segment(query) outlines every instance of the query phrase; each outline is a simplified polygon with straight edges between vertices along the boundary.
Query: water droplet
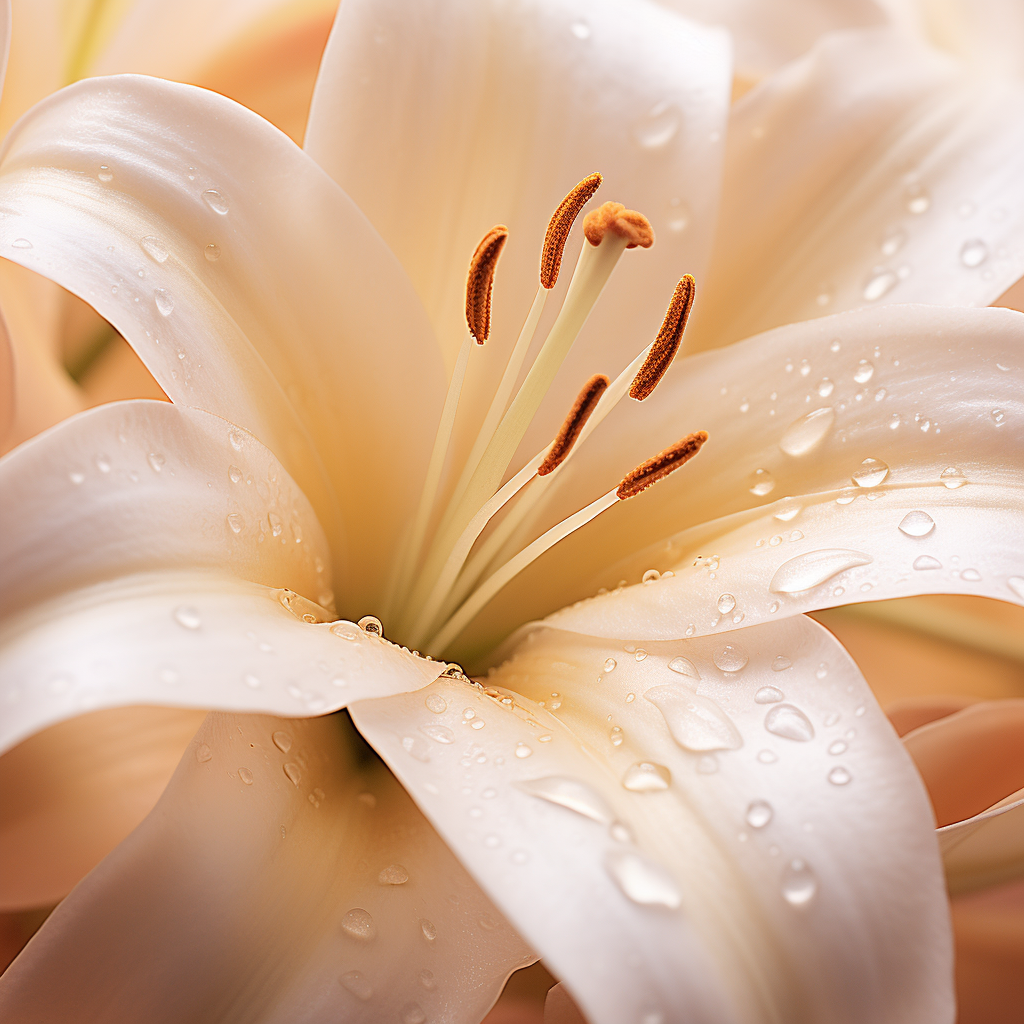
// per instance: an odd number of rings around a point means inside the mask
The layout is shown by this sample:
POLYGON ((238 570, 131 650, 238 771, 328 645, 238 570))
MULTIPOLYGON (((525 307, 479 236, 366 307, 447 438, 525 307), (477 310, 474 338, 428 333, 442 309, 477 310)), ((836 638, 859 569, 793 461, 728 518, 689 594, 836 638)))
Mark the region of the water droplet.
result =
POLYGON ((659 571, 655 569, 649 569, 644 572, 641 583, 646 584, 650 584, 658 581, 661 575, 659 571))
POLYGON ((679 233, 685 230, 688 226, 692 218, 692 211, 688 204, 675 197, 669 203, 667 226, 674 233, 679 233))
POLYGON ((809 903, 814 897, 818 888, 817 878, 809 866, 802 860, 798 858, 790 861, 783 872, 781 892, 784 899, 793 906, 803 906, 809 903))
POLYGON ((854 373, 854 380, 858 383, 866 383, 871 380, 875 371, 875 367, 870 361, 861 359, 854 373))
POLYGON ((751 476, 749 482, 749 491, 756 496, 764 496, 770 493, 775 487, 775 481, 771 474, 765 469, 757 469, 751 476))
POLYGON ((736 605, 736 601, 733 595, 727 593, 719 596, 717 603, 717 607, 719 612, 724 615, 732 612, 736 605))
POLYGON ((428 762, 430 758, 430 749, 428 744, 420 737, 404 736, 401 741, 403 749, 412 757, 417 760, 424 763, 428 762))
POLYGON ((161 288, 154 289, 154 299, 158 312, 165 317, 170 316, 174 308, 174 300, 170 293, 161 288))
POLYGON ((820 381, 817 387, 817 392, 820 397, 825 398, 829 397, 832 393, 834 389, 834 382, 830 379, 826 377, 820 381))
POLYGON ((273 743, 278 749, 284 753, 288 753, 292 746, 292 741, 290 735, 283 731, 275 731, 272 736, 273 743))
POLYGON ((173 617, 178 624, 184 628, 191 630, 196 630, 200 628, 201 624, 201 619, 198 611, 193 606, 180 606, 173 611, 173 617))
POLYGON ((1016 596, 1024 601, 1024 577, 1016 576, 1012 576, 1007 579, 1007 585, 1016 596))
POLYGON ((396 864, 391 864, 380 871, 378 878, 378 882, 383 885, 391 885, 395 886, 404 884, 409 881, 409 873, 402 865, 396 864))
POLYGON ((714 701, 687 690, 681 690, 673 686, 657 686, 644 693, 645 698, 659 708, 676 743, 685 749, 697 752, 725 749, 739 749, 743 744, 743 739, 732 722, 714 701))
POLYGON ((691 661, 683 657, 679 656, 672 659, 668 664, 668 668, 672 671, 685 676, 698 680, 701 678, 698 671, 691 661))
POLYGON ((907 239, 907 233, 901 229, 897 229, 886 236, 880 244, 880 249, 883 255, 890 257, 896 254, 903 246, 907 239))
POLYGON ((433 923, 426 919, 420 919, 420 926, 422 933, 427 941, 432 942, 436 939, 437 934, 437 930, 433 923))
POLYGON ((218 214, 223 215, 227 214, 229 209, 228 204, 220 192, 213 190, 207 190, 202 193, 202 197, 211 210, 218 214))
POLYGON ((993 408, 990 413, 990 417, 997 426, 1002 426, 1005 421, 1005 411, 1000 408, 993 408))
POLYGON ((839 786, 847 785, 852 779, 850 772, 845 768, 841 766, 837 766, 829 771, 828 776, 828 781, 834 785, 839 786))
POLYGON ((169 251, 157 237, 152 235, 147 235, 142 238, 140 242, 141 246, 148 255, 158 263, 163 263, 168 259, 169 251))
POLYGON ((364 633, 379 637, 383 637, 384 632, 381 620, 370 614, 359 619, 357 624, 364 633))
POLYGON ((932 556, 922 555, 915 559, 912 566, 916 570, 934 570, 943 568, 941 562, 932 556))
POLYGON ((634 656, 636 661, 640 662, 644 660, 648 657, 648 653, 644 649, 640 648, 636 650, 634 656))
POLYGON ((426 1015, 419 1005, 414 1003, 410 1003, 403 1008, 401 1012, 401 1019, 404 1024, 423 1024, 426 1020, 426 1015))
POLYGON ((85 481, 85 474, 75 471, 69 472, 69 479, 74 485, 79 485, 85 481))
POLYGON ((455 739, 454 733, 448 727, 438 724, 429 723, 420 727, 420 731, 437 742, 444 744, 452 744, 455 739))
POLYGON ((763 828, 769 824, 773 816, 773 810, 770 804, 763 800, 754 800, 748 806, 745 816, 745 820, 750 827, 757 829, 763 828))
POLYGON ((429 991, 434 991, 437 987, 437 983, 433 973, 429 970, 423 969, 419 975, 419 981, 423 988, 429 991))
POLYGON ((100 165, 97 176, 100 181, 104 183, 108 183, 112 181, 114 176, 109 166, 107 165, 100 165))
POLYGON ((582 40, 590 39, 591 34, 591 30, 589 25, 585 21, 579 20, 572 23, 570 30, 575 38, 582 40))
POLYGON ((767 704, 776 703, 784 699, 784 693, 778 688, 774 686, 764 686, 757 690, 754 696, 755 702, 759 704, 767 704))
POLYGON ((612 810, 604 799, 588 785, 577 780, 561 776, 552 776, 539 779, 513 782, 513 785, 522 792, 573 811, 590 819, 605 824, 610 824, 614 817, 612 810))
POLYGON ((961 579, 971 582, 979 582, 982 578, 980 573, 975 568, 966 568, 961 573, 961 579))
POLYGON ((922 184, 917 181, 911 181, 907 186, 904 194, 907 210, 911 213, 917 215, 921 214, 927 211, 930 205, 930 196, 922 184))
POLYGON ((649 762, 639 762, 630 766, 623 777, 622 784, 627 790, 634 792, 646 792, 663 791, 669 788, 671 780, 671 774, 668 768, 658 764, 649 762))
POLYGON ((780 704, 770 709, 766 716, 764 725, 767 731, 775 735, 795 741, 805 742, 811 740, 814 736, 814 728, 807 716, 798 708, 790 704, 780 704))
POLYGON ((227 522, 230 528, 235 534, 239 534, 244 527, 244 521, 242 516, 238 513, 230 513, 227 517, 227 522))
POLYGON ((339 979, 342 985, 357 998, 362 1001, 367 1001, 373 996, 373 990, 367 979, 357 970, 352 970, 342 974, 339 979))
POLYGON ((238 770, 239 777, 244 784, 248 785, 252 785, 254 780, 253 773, 247 768, 241 766, 238 770))
POLYGON ((733 673, 742 670, 748 662, 748 656, 744 650, 737 645, 728 644, 713 654, 713 661, 720 670, 733 673))
POLYGON ((880 460, 872 458, 866 458, 853 474, 852 478, 854 483, 863 488, 872 488, 877 486, 885 480, 889 473, 889 468, 887 464, 880 460))
POLYGON ((818 586, 845 570, 871 563, 873 558, 864 553, 848 549, 823 549, 799 555, 783 563, 775 573, 769 585, 769 590, 774 593, 791 594, 799 593, 818 586))
POLYGON ((12 242, 12 247, 23 249, 29 249, 33 248, 33 243, 27 239, 22 237, 19 237, 12 242))
POLYGON ((889 421, 888 425, 890 429, 894 430, 898 428, 901 423, 901 416, 897 413, 893 413, 889 421))
POLYGON ((515 751, 515 757, 522 759, 531 756, 532 750, 529 746, 521 742, 517 744, 515 751))
POLYGON ((617 666, 617 661, 613 658, 610 657, 605 660, 603 667, 604 672, 609 673, 613 671, 617 666))
POLYGON ((202 743, 196 749, 196 758, 199 763, 205 763, 211 760, 213 756, 211 749, 208 744, 202 743))
POLYGON ((757 759, 760 763, 767 764, 775 763, 778 759, 777 755, 773 751, 765 749, 760 751, 757 756, 757 759))
POLYGON ((374 938, 376 934, 376 927, 371 915, 363 908, 353 908, 344 915, 341 922, 341 929, 354 938, 364 941, 368 941, 374 938))
POLYGON ((95 463, 100 472, 106 474, 111 472, 112 465, 108 456, 104 455, 100 455, 95 458, 95 463))
POLYGON ((772 666, 772 670, 777 672, 785 670, 791 667, 792 661, 788 658, 782 655, 778 655, 773 661, 772 666))
POLYGON ((425 705, 433 714, 443 714, 447 709, 447 702, 439 693, 431 693, 425 700, 425 705))
POLYGON ((898 529, 907 536, 917 538, 929 535, 935 528, 934 520, 925 511, 915 510, 908 513, 899 524, 898 529))
POLYGON ((298 765, 291 762, 283 764, 283 769, 284 773, 295 786, 299 786, 301 779, 301 771, 298 765))
POLYGON ((948 467, 940 473, 940 480, 947 489, 957 489, 968 482, 963 472, 958 467, 948 467))
POLYGON ((624 740, 624 733, 621 727, 616 725, 611 728, 609 735, 609 739, 612 745, 616 747, 621 746, 624 740))
POLYGON ((979 266, 987 260, 989 252, 987 245, 983 240, 975 238, 965 241, 960 250, 960 258, 963 265, 969 268, 974 268, 979 266))
POLYGON ((816 447, 828 433, 834 423, 835 413, 832 407, 822 407, 808 413, 796 420, 787 428, 779 442, 782 451, 794 457, 804 455, 816 447))
POLYGON ((779 521, 788 522, 797 516, 801 510, 801 506, 796 503, 790 503, 782 506, 773 513, 773 518, 779 521))
POLYGON ((250 674, 245 674, 243 677, 243 681, 246 686, 253 689, 260 688, 262 684, 260 679, 254 675, 250 674))
POLYGON ((605 865, 608 873, 627 897, 637 904, 648 906, 653 905, 676 909, 681 905, 681 895, 673 878, 664 867, 633 851, 614 849, 606 852, 605 865))
POLYGON ((864 285, 862 294, 865 301, 876 301, 888 293, 899 282, 899 277, 895 272, 885 269, 875 271, 867 280, 864 285))
POLYGON ((634 137, 641 147, 651 150, 660 149, 669 143, 679 131, 680 116, 676 108, 665 100, 656 104, 635 126, 633 132, 634 137))

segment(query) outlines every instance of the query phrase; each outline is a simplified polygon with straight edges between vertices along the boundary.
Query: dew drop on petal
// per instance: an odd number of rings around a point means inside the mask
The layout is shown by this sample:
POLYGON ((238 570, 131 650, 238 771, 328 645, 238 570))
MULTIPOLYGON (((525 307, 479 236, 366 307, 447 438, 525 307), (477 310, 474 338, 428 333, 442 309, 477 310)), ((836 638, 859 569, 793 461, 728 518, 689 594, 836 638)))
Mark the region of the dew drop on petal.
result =
POLYGON ((919 538, 929 535, 935 528, 934 520, 925 511, 915 510, 906 514, 899 524, 898 529, 908 537, 919 538))
POLYGON ((174 610, 173 615, 174 620, 182 627, 189 630, 198 630, 201 626, 201 618, 199 612, 193 606, 180 606, 174 610))
POLYGON ((617 661, 613 658, 609 657, 604 661, 603 669, 605 673, 609 673, 613 671, 617 666, 617 661))
POLYGON ((97 176, 100 181, 104 183, 108 183, 112 181, 114 176, 108 165, 100 165, 97 176))
POLYGON ((785 431, 779 443, 783 452, 794 457, 803 455, 811 451, 821 442, 831 429, 835 418, 834 409, 830 406, 816 409, 795 420, 785 431))
POLYGON ((169 258, 169 252, 165 245, 155 236, 151 235, 146 235, 141 240, 140 245, 149 256, 158 263, 163 263, 169 258))
POLYGON ((205 763, 211 760, 213 756, 211 749, 208 744, 202 743, 196 749, 196 758, 199 763, 205 763))
POLYGON ((244 521, 242 516, 238 513, 230 513, 227 517, 227 522, 233 533, 238 534, 244 529, 244 521))
POLYGON ((376 927, 371 915, 363 908, 353 908, 344 915, 341 922, 341 929, 354 938, 364 941, 371 941, 376 936, 376 927))
POLYGON ((733 723, 717 704, 710 699, 673 686, 657 686, 644 693, 645 698, 659 708, 674 740, 682 748, 696 752, 724 749, 739 749, 743 744, 743 739, 733 723))
POLYGON ((353 995, 360 1000, 365 1002, 372 998, 373 990, 368 980, 357 970, 352 970, 342 974, 339 979, 342 985, 353 995))
POLYGON ((961 579, 971 582, 979 582, 982 578, 980 573, 975 568, 967 568, 960 573, 961 579))
POLYGON ((834 389, 834 382, 830 379, 826 377, 821 380, 818 385, 817 388, 818 395, 823 398, 829 397, 832 393, 834 389))
POLYGON ((434 991, 437 987, 437 982, 433 974, 430 970, 424 969, 419 973, 419 980, 422 987, 428 991, 434 991))
POLYGON ((897 274, 891 270, 885 269, 878 269, 865 282, 862 294, 865 301, 876 301, 884 296, 897 284, 899 279, 897 274))
POLYGON ((649 762, 639 762, 630 766, 623 777, 622 784, 626 789, 632 792, 646 792, 663 791, 669 788, 671 780, 671 774, 668 768, 661 765, 649 762))
POLYGON ((988 247, 984 241, 980 239, 974 238, 964 242, 960 250, 960 259, 963 265, 969 268, 974 268, 979 266, 987 260, 989 252, 988 247))
POLYGON ((204 255, 207 261, 214 262, 220 258, 221 254, 221 250, 219 246, 214 243, 208 243, 204 249, 204 255))
POLYGON ((957 489, 968 482, 963 472, 958 467, 948 467, 940 473, 940 480, 947 489, 957 489))
POLYGON ((845 570, 871 563, 873 559, 865 553, 847 549, 824 549, 799 555, 783 563, 775 573, 769 585, 769 590, 774 593, 791 594, 799 593, 818 586, 845 570))
POLYGON ((298 765, 292 762, 288 762, 283 765, 283 771, 287 778, 297 787, 301 781, 301 770, 298 765))
POLYGON ((834 785, 839 786, 847 785, 852 779, 850 772, 845 768, 841 766, 837 766, 828 773, 828 781, 834 785))
POLYGON ((292 746, 292 741, 290 735, 283 731, 275 731, 271 737, 275 746, 284 753, 288 753, 292 746))
POLYGON ((764 724, 766 730, 774 735, 800 742, 806 742, 814 738, 814 728, 807 716, 798 708, 790 704, 778 704, 767 713, 764 724))
POLYGON ((889 466, 883 461, 873 458, 866 458, 854 472, 852 476, 853 483, 862 488, 872 488, 877 486, 885 480, 889 473, 889 466))
POLYGON ((399 864, 391 864, 380 871, 378 875, 378 882, 382 885, 389 885, 396 886, 404 884, 409 881, 409 874, 405 867, 399 864))
POLYGON ((748 662, 748 656, 742 648, 733 644, 728 644, 716 651, 713 656, 714 663, 721 671, 733 673, 742 670, 748 662))
POLYGON ((753 828, 759 829, 768 825, 772 819, 773 815, 773 810, 770 804, 766 801, 758 799, 751 802, 748 806, 745 816, 745 820, 748 825, 753 828))
POLYGON ((792 661, 788 658, 782 655, 778 655, 773 661, 772 666, 771 665, 773 671, 783 671, 791 667, 792 661))
POLYGON ((657 570, 652 568, 645 571, 641 581, 644 584, 650 584, 658 581, 662 574, 657 570))
POLYGON ((1002 426, 1005 421, 1005 411, 1000 408, 993 408, 990 413, 990 417, 997 426, 1002 426))
POLYGON ((754 701, 759 704, 767 704, 778 703, 784 699, 784 693, 778 688, 774 686, 765 686, 758 689, 754 695, 754 701))
POLYGON ((612 849, 605 855, 605 865, 609 874, 628 898, 639 905, 658 906, 676 909, 681 905, 681 894, 673 878, 665 868, 640 854, 629 850, 612 849))
POLYGON ((516 757, 522 759, 531 756, 533 750, 526 744, 521 742, 517 744, 514 752, 516 757))
POLYGON ((154 289, 154 300, 158 311, 162 316, 166 317, 170 316, 174 308, 174 300, 171 294, 167 290, 160 288, 154 289))
POLYGON ((922 555, 915 559, 912 566, 916 570, 934 570, 943 568, 941 562, 932 556, 922 555))
POLYGON ((733 611, 736 606, 736 601, 733 595, 727 593, 719 596, 717 603, 718 610, 721 614, 725 615, 733 611))
POLYGON ((783 872, 781 890, 783 898, 790 904, 797 907, 804 906, 811 902, 818 890, 818 881, 810 867, 801 859, 797 858, 790 861, 786 866, 783 872))
POLYGON ((681 656, 677 656, 668 663, 668 668, 675 673, 695 679, 699 680, 701 678, 698 671, 691 661, 681 656))
POLYGON ((592 820, 605 824, 610 824, 614 817, 611 809, 605 800, 587 784, 574 779, 561 776, 551 776, 533 780, 519 781, 512 784, 519 790, 532 796, 568 809, 592 820))
POLYGON ((401 1010, 401 1018, 402 1024, 425 1024, 426 1019, 426 1015, 420 1006, 415 1003, 409 1003, 401 1010))
POLYGON ((452 744, 455 740, 455 736, 451 729, 443 725, 434 723, 429 723, 420 727, 420 731, 425 735, 437 742, 443 744, 452 744))
POLYGON ((228 205, 222 194, 216 190, 207 190, 202 193, 203 199, 211 210, 220 215, 226 215, 229 209, 228 205))
POLYGON ((875 370, 874 364, 865 359, 861 359, 854 373, 854 380, 858 383, 867 383, 873 377, 875 370))
POLYGON ((633 136, 642 148, 650 150, 657 150, 668 144, 678 133, 680 122, 680 115, 675 106, 664 100, 654 105, 634 126, 633 136))
POLYGON ((425 700, 425 705, 429 711, 435 714, 443 714, 447 709, 447 703, 443 696, 437 693, 431 693, 425 700))
POLYGON ((764 496, 770 493, 775 487, 775 481, 771 474, 765 469, 756 469, 749 479, 749 491, 756 496, 764 496))
POLYGON ((420 919, 420 925, 421 931, 425 939, 429 942, 433 942, 436 938, 437 934, 437 930, 433 923, 426 919, 420 919))

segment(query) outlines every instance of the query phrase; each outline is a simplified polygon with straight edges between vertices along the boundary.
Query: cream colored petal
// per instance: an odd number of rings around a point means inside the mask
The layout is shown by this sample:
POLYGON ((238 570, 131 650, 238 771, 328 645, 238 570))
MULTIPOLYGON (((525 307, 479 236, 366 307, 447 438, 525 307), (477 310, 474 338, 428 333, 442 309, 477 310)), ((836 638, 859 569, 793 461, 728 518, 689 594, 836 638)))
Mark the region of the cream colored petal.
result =
POLYGON ((690 351, 718 346, 779 325, 856 307, 918 302, 942 305, 989 305, 1024 273, 1024 178, 1017 167, 1024 149, 1024 94, 1020 86, 985 84, 962 76, 953 65, 891 31, 866 31, 826 36, 806 57, 785 68, 741 100, 732 111, 715 253, 688 334, 690 351))
POLYGON ((15 414, 15 367, 11 342, 6 324, 0 316, 0 452, 7 447, 6 442, 15 414))
POLYGON ((0 759, 0 906, 6 911, 54 905, 141 822, 152 809, 206 714, 199 710, 134 707, 97 711, 56 725, 24 741, 0 759))
POLYGON ((344 716, 289 722, 269 718, 213 715, 199 732, 155 810, 57 909, 0 981, 0 1011, 7 1022, 84 1019, 110 1023, 128 1020, 308 1024, 323 1020, 476 1022, 485 1014, 511 970, 534 958, 396 783, 358 739, 344 716))
POLYGON ((4 58, 2 100, 0 104, 0 137, 6 134, 17 119, 32 105, 63 85, 63 51, 59 10, 52 0, 5 0, 2 15, 6 32, 2 51, 4 58))
POLYGON ((331 712, 353 699, 422 686, 441 668, 367 634, 351 623, 327 624, 334 615, 311 601, 331 604, 331 578, 326 541, 308 502, 269 451, 250 436, 215 416, 162 403, 141 401, 100 407, 65 423, 7 456, 0 465, 0 481, 5 499, 0 510, 0 611, 0 750, 56 721, 100 707, 150 704, 266 711, 293 716, 331 712))
POLYGON ((84 297, 136 348, 164 391, 176 402, 209 410, 249 429, 272 448, 313 502, 339 564, 347 564, 345 598, 361 608, 379 585, 382 553, 389 551, 416 493, 430 440, 427 425, 439 416, 442 382, 430 328, 400 266, 353 204, 289 139, 243 108, 210 92, 138 76, 82 82, 39 105, 8 140, 0 169, 0 251, 84 297))
POLYGON ((442 678, 420 693, 356 704, 352 716, 469 869, 571 993, 592 1024, 654 1019, 666 1021, 951 1021, 953 1016, 948 912, 931 812, 918 775, 854 664, 830 634, 804 616, 745 630, 745 661, 723 671, 715 637, 653 644, 617 643, 547 630, 534 631, 486 681, 487 691, 442 678))
MULTIPOLYGON (((450 368, 466 331, 464 316, 466 268, 482 234, 500 221, 511 229, 495 280, 493 332, 482 358, 474 362, 462 403, 470 425, 478 422, 538 287, 539 261, 547 221, 566 192, 587 174, 600 170, 605 180, 597 200, 618 200, 650 217, 658 239, 655 250, 628 254, 541 412, 545 432, 555 432, 590 368, 636 354, 654 338, 677 279, 688 271, 701 276, 711 246, 730 82, 728 46, 723 33, 691 23, 646 0, 624 7, 608 0, 540 2, 385 3, 345 0, 339 11, 317 85, 304 147, 359 204, 405 267, 430 316, 450 368)), ((567 281, 582 238, 577 227, 563 265, 561 287, 567 281)), ((540 332, 558 310, 552 300, 540 332)), ((457 444, 471 444, 460 423, 457 444)))
POLYGON ((511 625, 623 581, 636 584, 647 569, 675 571, 675 577, 561 611, 551 621, 583 632, 662 639, 730 629, 754 621, 832 605, 925 593, 962 592, 1020 602, 1024 597, 1024 550, 1021 546, 1024 366, 1021 362, 1024 315, 1008 310, 893 306, 793 325, 724 349, 681 361, 651 400, 616 410, 569 464, 548 516, 559 519, 609 487, 646 456, 695 429, 707 429, 710 439, 696 458, 668 480, 611 510, 524 573, 483 613, 474 637, 499 637, 511 625))

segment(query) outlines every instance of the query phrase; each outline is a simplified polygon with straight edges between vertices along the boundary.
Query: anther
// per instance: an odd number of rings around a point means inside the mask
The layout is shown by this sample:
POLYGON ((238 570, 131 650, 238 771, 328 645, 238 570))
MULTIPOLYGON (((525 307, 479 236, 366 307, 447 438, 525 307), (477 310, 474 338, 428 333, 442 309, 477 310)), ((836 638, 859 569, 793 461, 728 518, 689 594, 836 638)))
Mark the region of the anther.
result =
POLYGON ((594 247, 600 244, 606 233, 610 232, 626 240, 626 248, 642 247, 647 248, 654 244, 654 233, 651 224, 644 215, 636 211, 626 209, 622 203, 606 202, 597 209, 587 214, 583 223, 585 237, 594 247))
POLYGON ((695 279, 690 275, 685 275, 678 283, 659 332, 643 365, 634 378, 629 391, 630 397, 638 401, 643 401, 651 395, 671 364, 679 348, 695 295, 695 279))
POLYGON ((623 500, 636 496, 657 482, 671 474, 697 454, 708 438, 707 431, 698 431, 681 440, 639 466, 624 477, 616 492, 618 499, 623 500))
POLYGON ((537 476, 546 476, 555 470, 567 457, 575 444, 587 421, 597 406, 599 400, 609 385, 609 378, 602 374, 596 374, 589 379, 577 397, 573 406, 554 441, 544 461, 537 470, 537 476))
POLYGON ((543 288, 550 290, 556 284, 563 254, 570 230, 578 214, 596 192, 602 182, 602 175, 596 172, 591 174, 577 184, 563 199, 550 219, 543 246, 540 267, 540 282, 543 288))
POLYGON ((466 289, 466 317, 469 330, 479 345, 483 345, 489 336, 492 286, 497 262, 508 236, 508 229, 503 225, 497 225, 486 233, 474 252, 468 271, 466 289))

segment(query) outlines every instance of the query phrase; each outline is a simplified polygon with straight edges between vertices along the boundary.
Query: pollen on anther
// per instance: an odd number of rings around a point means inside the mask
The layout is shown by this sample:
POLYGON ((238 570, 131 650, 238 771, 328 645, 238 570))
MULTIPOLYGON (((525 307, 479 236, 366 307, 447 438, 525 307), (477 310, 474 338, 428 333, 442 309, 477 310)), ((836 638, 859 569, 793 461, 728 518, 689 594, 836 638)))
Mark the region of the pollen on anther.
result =
POLYGON ((649 487, 668 476, 696 455, 708 438, 707 431, 699 431, 689 435, 639 466, 624 477, 616 492, 617 497, 622 500, 636 496, 649 487))
POLYGON ((627 243, 626 248, 642 247, 647 248, 654 244, 654 233, 651 224, 643 214, 626 208, 622 203, 608 202, 587 214, 583 225, 585 237, 594 246, 599 245, 604 237, 609 232, 625 239, 627 243))
POLYGON ((602 374, 595 374, 589 379, 581 390, 543 462, 537 471, 537 476, 546 476, 555 470, 569 454, 604 392, 609 385, 609 378, 602 374))
POLYGON ((540 265, 540 284, 549 291, 556 284, 563 254, 570 230, 578 214, 596 192, 602 181, 602 175, 596 172, 589 175, 577 184, 563 199, 550 219, 545 236, 540 265))
POLYGON ((695 295, 695 279, 690 275, 685 275, 678 283, 658 334, 645 362, 634 378, 629 391, 630 397, 642 402, 651 395, 671 364, 680 346, 683 334, 695 295))
POLYGON ((477 247, 470 262, 466 287, 466 317, 469 331, 481 346, 489 337, 492 285, 497 262, 508 236, 508 228, 498 224, 487 232, 477 247))

